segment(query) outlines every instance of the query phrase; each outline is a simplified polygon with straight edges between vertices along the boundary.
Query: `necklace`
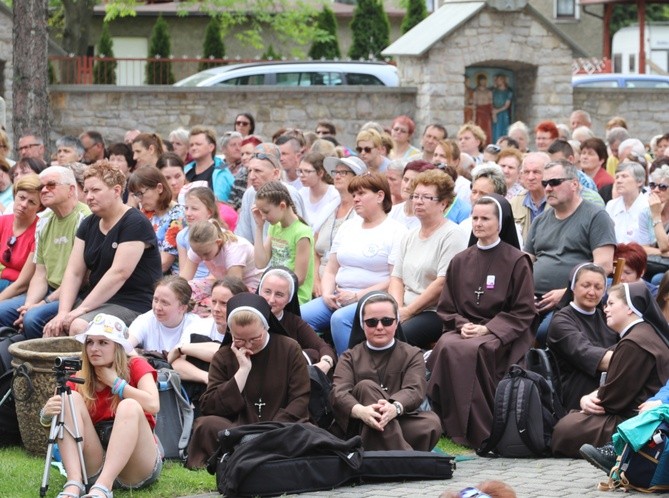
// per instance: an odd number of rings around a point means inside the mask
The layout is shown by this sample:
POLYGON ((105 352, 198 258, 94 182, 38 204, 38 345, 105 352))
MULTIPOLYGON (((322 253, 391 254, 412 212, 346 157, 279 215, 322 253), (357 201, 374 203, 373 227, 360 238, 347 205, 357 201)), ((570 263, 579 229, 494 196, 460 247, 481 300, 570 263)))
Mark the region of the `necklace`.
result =
MULTIPOLYGON (((480 276, 478 280, 480 282, 484 282, 484 278, 485 280, 486 288, 494 288, 494 279, 491 283, 487 282, 486 276, 494 260, 495 259, 491 257, 487 267, 483 273, 480 272, 480 257, 482 251, 480 248, 477 253, 476 262, 477 269, 480 276)), ((485 292, 483 289, 483 284, 480 284, 477 290, 473 291, 476 296, 476 305, 479 306, 481 297, 485 292)))
MULTIPOLYGON (((267 372, 267 366, 269 355, 269 351, 267 351, 269 344, 266 344, 264 348, 256 354, 262 357, 260 358, 254 354, 255 358, 251 358, 257 360, 257 364, 252 364, 252 369, 259 369, 262 376, 262 381, 257 383, 257 401, 252 403, 256 407, 259 421, 262 421, 262 413, 263 407, 267 406, 267 402, 263 402, 263 387, 267 372)), ((247 397, 252 399, 247 390, 247 397)), ((247 379, 247 387, 248 385, 248 381, 251 379, 247 379)))

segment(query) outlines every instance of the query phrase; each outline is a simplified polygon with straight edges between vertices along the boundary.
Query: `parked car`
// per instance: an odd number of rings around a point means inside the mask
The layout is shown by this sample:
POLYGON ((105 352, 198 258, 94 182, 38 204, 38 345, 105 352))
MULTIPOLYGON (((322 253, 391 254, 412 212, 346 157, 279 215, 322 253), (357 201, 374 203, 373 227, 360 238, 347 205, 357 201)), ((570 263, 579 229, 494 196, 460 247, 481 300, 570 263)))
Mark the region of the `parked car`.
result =
POLYGON ((354 85, 371 85, 395 87, 400 86, 396 66, 381 62, 346 62, 324 61, 304 61, 302 62, 264 62, 226 65, 208 69, 195 74, 177 82, 174 86, 183 87, 244 86, 251 85, 299 86, 331 86, 354 85))
POLYGON ((572 87, 618 88, 643 88, 647 89, 656 88, 669 88, 669 76, 641 74, 634 74, 606 73, 605 74, 577 75, 572 77, 572 87))

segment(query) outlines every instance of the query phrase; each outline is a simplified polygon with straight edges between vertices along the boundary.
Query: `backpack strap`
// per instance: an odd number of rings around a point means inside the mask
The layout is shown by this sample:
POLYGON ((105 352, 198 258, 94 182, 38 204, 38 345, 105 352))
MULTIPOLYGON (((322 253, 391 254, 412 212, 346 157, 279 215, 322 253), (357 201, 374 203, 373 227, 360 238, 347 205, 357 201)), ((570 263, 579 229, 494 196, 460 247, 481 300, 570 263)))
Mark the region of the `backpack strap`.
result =
POLYGON ((174 392, 179 403, 183 426, 181 435, 178 443, 179 455, 180 459, 185 459, 186 455, 186 450, 190 439, 192 427, 194 419, 194 412, 187 394, 181 383, 180 375, 174 370, 165 368, 161 368, 158 374, 162 374, 167 378, 163 381, 159 381, 159 390, 162 384, 169 384, 174 392))
POLYGON ((497 446, 503 435, 506 424, 508 419, 512 393, 514 385, 518 380, 507 375, 499 384, 495 394, 495 400, 493 414, 493 427, 489 437, 483 442, 482 447, 476 451, 478 456, 490 456, 491 451, 495 456, 498 455, 497 446))
MULTIPOLYGON (((531 396, 532 388, 535 384, 530 379, 523 377, 516 380, 518 383, 518 390, 516 412, 516 421, 520 438, 530 451, 539 457, 545 456, 545 448, 539 448, 532 439, 528 430, 529 406, 531 396)), ((540 396, 537 402, 541 403, 540 396)))

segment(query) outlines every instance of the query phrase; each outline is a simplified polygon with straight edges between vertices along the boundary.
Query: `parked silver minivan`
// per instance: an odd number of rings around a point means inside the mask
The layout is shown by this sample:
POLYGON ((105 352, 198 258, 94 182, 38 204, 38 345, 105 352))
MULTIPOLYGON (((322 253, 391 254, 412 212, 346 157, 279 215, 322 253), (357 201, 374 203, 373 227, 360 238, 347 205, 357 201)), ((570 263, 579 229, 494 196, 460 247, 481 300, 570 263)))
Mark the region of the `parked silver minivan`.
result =
POLYGON ((399 80, 396 67, 390 64, 379 62, 300 61, 302 62, 264 62, 226 65, 213 68, 202 71, 177 82, 174 86, 183 87, 244 86, 251 85, 295 86, 305 87, 312 86, 373 85, 395 87, 399 86, 399 80))

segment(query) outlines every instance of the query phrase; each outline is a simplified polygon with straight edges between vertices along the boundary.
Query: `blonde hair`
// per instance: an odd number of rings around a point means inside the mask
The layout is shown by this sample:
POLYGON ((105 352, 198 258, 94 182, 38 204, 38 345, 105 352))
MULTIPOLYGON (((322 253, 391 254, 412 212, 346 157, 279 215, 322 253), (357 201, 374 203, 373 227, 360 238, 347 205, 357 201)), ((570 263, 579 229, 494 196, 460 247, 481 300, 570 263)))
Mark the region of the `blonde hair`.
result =
MULTIPOLYGON (((77 390, 84 400, 86 407, 89 412, 95 409, 98 397, 97 388, 103 386, 96 376, 94 368, 90 362, 86 349, 89 339, 87 338, 82 347, 82 365, 81 376, 85 382, 77 390)), ((130 381, 129 363, 129 359, 122 345, 115 343, 115 350, 111 368, 115 371, 118 377, 128 382, 130 381)), ((111 402, 111 410, 114 414, 120 401, 120 397, 113 395, 111 402)))
POLYGON ((214 219, 210 219, 210 220, 197 222, 190 226, 189 233, 189 241, 192 246, 193 243, 202 244, 212 243, 221 240, 223 245, 237 241, 237 237, 231 231, 224 229, 220 223, 214 219))

